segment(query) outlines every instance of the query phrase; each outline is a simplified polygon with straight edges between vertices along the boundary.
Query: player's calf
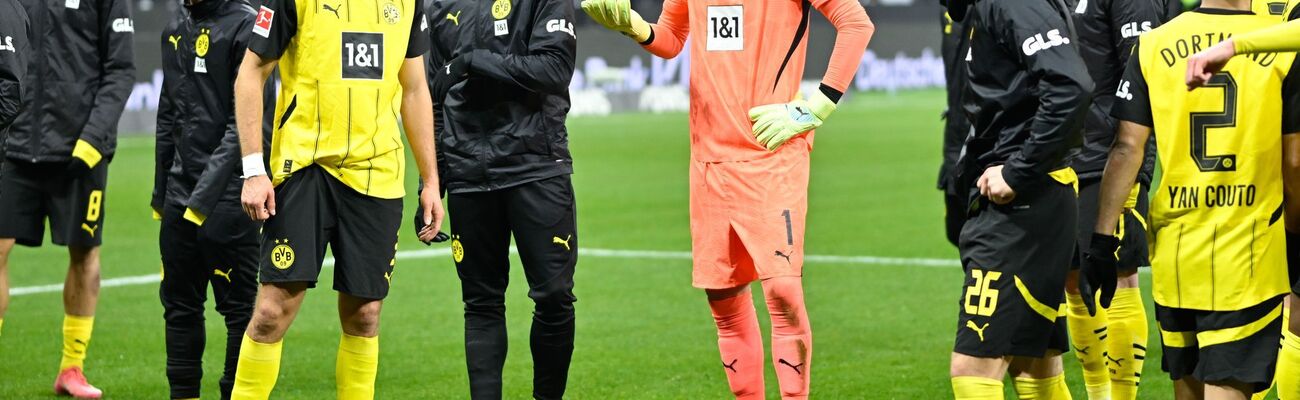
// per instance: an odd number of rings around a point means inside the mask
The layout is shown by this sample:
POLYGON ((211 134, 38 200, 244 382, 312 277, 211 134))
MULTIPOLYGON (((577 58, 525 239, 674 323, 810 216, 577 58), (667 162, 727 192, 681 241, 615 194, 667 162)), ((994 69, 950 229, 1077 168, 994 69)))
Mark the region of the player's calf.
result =
POLYGON ((763 368, 764 352, 760 329, 749 286, 745 285, 731 290, 708 290, 710 307, 717 327, 718 341, 722 365, 732 392, 738 399, 765 399, 763 368))
POLYGON ((805 398, 809 395, 812 356, 812 333, 805 305, 801 277, 777 277, 764 280, 762 284, 767 305, 772 321, 772 356, 783 398, 805 398))

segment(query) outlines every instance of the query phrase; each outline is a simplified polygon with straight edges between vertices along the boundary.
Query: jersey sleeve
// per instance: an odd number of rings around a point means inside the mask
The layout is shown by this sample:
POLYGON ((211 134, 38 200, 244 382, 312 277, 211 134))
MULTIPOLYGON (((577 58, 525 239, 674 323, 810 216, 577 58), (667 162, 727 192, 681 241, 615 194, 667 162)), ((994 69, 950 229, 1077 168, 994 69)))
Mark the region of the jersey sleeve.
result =
POLYGON ((873 24, 863 7, 857 0, 816 0, 811 3, 820 12, 835 26, 837 33, 835 43, 827 69, 823 78, 822 84, 842 94, 847 90, 861 62, 862 57, 873 35, 875 29, 873 24))
POLYGON ((28 80, 26 70, 30 49, 28 45, 29 22, 23 9, 15 3, 10 6, 10 12, 0 16, 0 22, 4 22, 0 27, 0 63, 0 133, 6 129, 23 109, 22 96, 24 88, 23 83, 28 80))
POLYGON ((1139 42, 1134 47, 1116 93, 1116 103, 1111 112, 1112 116, 1118 119, 1153 128, 1154 124, 1150 102, 1148 85, 1142 71, 1139 42))
POLYGON ((1030 125, 1030 133, 1019 152, 1011 155, 1004 164, 1003 177, 1014 190, 1021 190, 1044 180, 1077 140, 1087 111, 1094 85, 1073 40, 1069 38, 1070 28, 1065 18, 1047 2, 1008 2, 998 1, 989 26, 998 28, 1006 54, 1017 58, 1032 80, 1038 82, 1035 89, 1039 96, 1039 102, 1035 116, 1030 125))
POLYGON ((1283 127, 1282 134, 1300 133, 1300 57, 1292 63, 1291 67, 1284 80, 1282 89, 1283 107, 1283 127))
POLYGON ((248 49, 264 59, 279 59, 287 48, 291 40, 297 33, 298 18, 296 0, 265 0, 259 9, 252 30, 253 35, 249 38, 248 49))
POLYGON ((132 24, 122 25, 115 21, 131 20, 131 9, 127 0, 113 0, 102 2, 101 15, 106 16, 100 23, 100 40, 97 51, 100 56, 100 70, 102 74, 96 89, 92 109, 79 137, 78 146, 74 148, 73 155, 84 160, 93 167, 97 158, 113 154, 116 146, 117 126, 127 100, 133 89, 134 83, 134 29, 132 24), (86 153, 96 154, 86 157, 86 153))
POLYGON ((422 3, 417 1, 417 5, 414 17, 412 21, 412 25, 405 57, 409 59, 419 57, 428 52, 431 46, 431 39, 428 33, 429 27, 424 8, 418 5, 422 3))
POLYGON ((684 46, 690 31, 689 22, 689 12, 687 0, 665 0, 661 14, 657 22, 651 25, 651 37, 641 44, 645 49, 656 56, 663 58, 674 58, 680 53, 684 46))
POLYGON ((1246 54, 1276 52, 1291 52, 1300 51, 1300 21, 1292 19, 1290 22, 1236 36, 1233 40, 1236 53, 1241 54, 1246 54))
POLYGON ((1115 50, 1121 65, 1127 65, 1128 57, 1134 53, 1130 51, 1137 42, 1139 35, 1162 24, 1163 19, 1166 12, 1162 4, 1148 1, 1122 0, 1107 1, 1110 7, 1109 14, 1110 36, 1116 45, 1115 50))

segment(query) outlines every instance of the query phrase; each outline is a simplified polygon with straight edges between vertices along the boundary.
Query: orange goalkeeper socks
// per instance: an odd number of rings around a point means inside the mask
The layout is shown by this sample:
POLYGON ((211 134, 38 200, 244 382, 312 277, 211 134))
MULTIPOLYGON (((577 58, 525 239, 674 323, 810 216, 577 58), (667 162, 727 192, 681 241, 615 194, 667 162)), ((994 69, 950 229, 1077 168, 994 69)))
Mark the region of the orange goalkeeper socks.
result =
POLYGON ((772 357, 783 399, 805 399, 809 396, 812 353, 812 335, 804 300, 801 278, 772 278, 762 283, 768 308, 772 321, 772 357))
POLYGON ((763 376, 763 343, 751 292, 747 288, 737 295, 729 298, 709 301, 718 331, 718 343, 724 369, 732 392, 738 399, 763 399, 765 395, 763 376))

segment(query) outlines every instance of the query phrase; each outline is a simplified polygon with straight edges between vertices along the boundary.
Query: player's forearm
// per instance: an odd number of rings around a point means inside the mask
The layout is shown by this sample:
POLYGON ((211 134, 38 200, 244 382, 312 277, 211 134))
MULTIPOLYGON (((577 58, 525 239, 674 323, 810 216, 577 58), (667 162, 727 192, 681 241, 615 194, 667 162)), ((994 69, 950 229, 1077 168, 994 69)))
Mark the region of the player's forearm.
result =
POLYGON ((235 117, 242 157, 263 152, 262 143, 262 133, 264 85, 272 68, 267 68, 257 65, 260 58, 250 52, 241 64, 235 83, 235 117))
POLYGON ((471 70, 471 75, 483 76, 534 92, 554 94, 561 94, 567 90, 573 75, 575 63, 572 52, 560 51, 538 52, 527 55, 502 55, 483 49, 477 49, 470 53, 467 63, 471 70))
POLYGON ((124 109, 127 100, 134 86, 133 39, 132 35, 114 32, 109 34, 107 49, 103 50, 106 58, 101 67, 104 74, 96 91, 89 117, 80 138, 89 143, 99 152, 105 155, 113 153, 115 144, 117 125, 124 109))
POLYGON ((1040 83, 1039 88, 1045 93, 1034 121, 1031 123, 1030 136, 1022 145, 1020 151, 1007 160, 1003 172, 1004 178, 1014 190, 1021 191, 1039 182, 1045 181, 1052 170, 1060 166, 1060 161, 1066 155, 1072 143, 1077 143, 1077 138, 1091 99, 1090 87, 1073 80, 1057 79, 1048 87, 1040 83))
POLYGON ((1234 48, 1237 54, 1247 54, 1277 52, 1293 52, 1300 51, 1300 20, 1299 20, 1236 36, 1232 38, 1234 48))
POLYGON ((404 95, 402 107, 403 123, 407 138, 409 144, 418 168, 423 186, 437 188, 439 185, 437 167, 436 148, 433 128, 431 100, 427 92, 422 95, 404 95))
POLYGON ((640 43, 644 49, 656 56, 667 59, 675 58, 683 50, 689 31, 689 15, 687 2, 683 0, 668 0, 664 2, 660 17, 656 23, 650 24, 651 30, 650 37, 645 41, 640 43))
POLYGON ((1114 234, 1125 203, 1132 189, 1144 159, 1146 139, 1151 129, 1128 121, 1121 121, 1119 131, 1110 152, 1102 178, 1098 202, 1099 203, 1095 232, 1106 234, 1114 234))
POLYGON ((875 26, 859 2, 855 0, 842 0, 823 3, 819 9, 837 29, 837 35, 829 64, 821 83, 842 93, 847 90, 875 31, 875 26))

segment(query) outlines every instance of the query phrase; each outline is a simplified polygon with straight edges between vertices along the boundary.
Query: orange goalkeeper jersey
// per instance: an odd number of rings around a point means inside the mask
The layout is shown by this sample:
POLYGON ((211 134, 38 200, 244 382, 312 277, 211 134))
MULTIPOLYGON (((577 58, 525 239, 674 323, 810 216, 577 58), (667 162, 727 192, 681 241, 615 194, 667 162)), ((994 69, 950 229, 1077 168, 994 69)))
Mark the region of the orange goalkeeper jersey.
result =
MULTIPOLYGON (((644 47, 656 56, 670 58, 677 56, 690 38, 690 127, 693 159, 704 162, 753 160, 770 153, 754 139, 748 113, 750 108, 761 105, 788 102, 796 97, 804 73, 806 48, 809 38, 810 8, 815 8, 829 19, 838 32, 830 64, 822 81, 823 85, 841 93, 847 90, 875 27, 857 0, 666 0, 661 15, 644 47)), ((807 137, 811 144, 812 131, 807 137)))

